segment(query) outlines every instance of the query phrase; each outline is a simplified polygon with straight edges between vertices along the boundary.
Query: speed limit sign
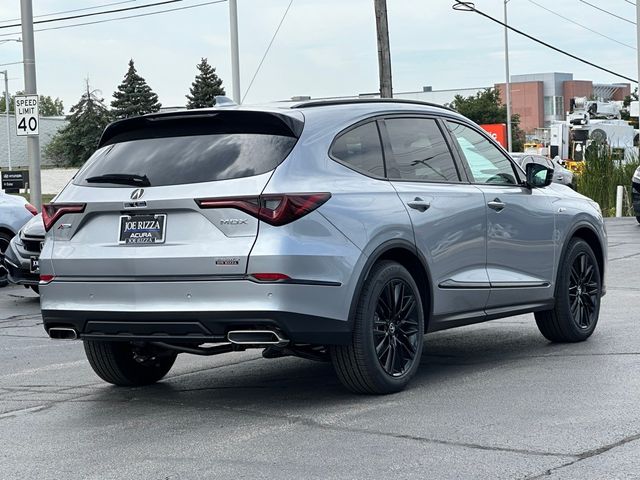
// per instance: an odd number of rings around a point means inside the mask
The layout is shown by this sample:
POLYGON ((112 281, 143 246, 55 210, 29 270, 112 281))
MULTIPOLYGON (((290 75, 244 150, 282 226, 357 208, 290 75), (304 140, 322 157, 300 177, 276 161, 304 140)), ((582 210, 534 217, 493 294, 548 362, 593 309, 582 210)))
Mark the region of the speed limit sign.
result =
POLYGON ((16 127, 18 136, 30 136, 39 134, 39 120, 38 99, 38 95, 17 95, 15 99, 16 127))

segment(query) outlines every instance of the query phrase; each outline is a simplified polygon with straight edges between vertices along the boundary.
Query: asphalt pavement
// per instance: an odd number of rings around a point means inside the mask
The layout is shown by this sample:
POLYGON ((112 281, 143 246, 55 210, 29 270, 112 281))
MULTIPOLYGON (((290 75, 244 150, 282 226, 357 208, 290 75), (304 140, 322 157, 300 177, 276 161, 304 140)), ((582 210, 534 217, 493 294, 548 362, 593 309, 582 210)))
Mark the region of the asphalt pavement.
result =
POLYGON ((0 288, 0 479, 208 479, 212 478, 325 479, 431 478, 436 479, 640 479, 640 227, 634 219, 610 219, 607 224, 609 235, 608 293, 603 300, 599 325, 591 339, 583 344, 553 345, 540 335, 530 314, 427 335, 419 373, 406 392, 379 397, 351 395, 341 387, 330 365, 294 358, 262 360, 259 350, 205 358, 181 354, 169 376, 159 384, 143 388, 117 388, 99 381, 86 362, 81 342, 50 341, 43 332, 37 295, 21 287, 0 288))

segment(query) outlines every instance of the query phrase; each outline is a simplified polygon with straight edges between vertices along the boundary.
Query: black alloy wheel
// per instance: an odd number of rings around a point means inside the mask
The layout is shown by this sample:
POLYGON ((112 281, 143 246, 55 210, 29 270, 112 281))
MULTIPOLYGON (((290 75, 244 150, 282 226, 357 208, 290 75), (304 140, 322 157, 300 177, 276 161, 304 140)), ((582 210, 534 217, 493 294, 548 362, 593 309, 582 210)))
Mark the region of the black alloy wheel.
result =
POLYGON ((596 266, 593 258, 584 253, 580 253, 575 259, 571 268, 569 287, 569 292, 570 309, 573 320, 580 329, 589 329, 593 323, 597 318, 597 313, 596 308, 599 301, 599 282, 595 280, 596 266))
POLYGON ((602 280, 600 268, 594 252, 587 242, 579 238, 573 238, 568 245, 558 268, 555 293, 555 305, 551 310, 536 312, 535 319, 540 332, 549 340, 553 342, 579 342, 588 339, 595 329, 598 321, 602 291, 602 280))
POLYGON ((401 376, 407 371, 415 360, 418 347, 418 342, 422 342, 422 334, 418 329, 419 324, 416 306, 417 302, 415 294, 410 286, 403 279, 391 279, 383 288, 379 295, 374 316, 373 334, 377 357, 381 365, 387 374, 394 376, 401 376))
POLYGON ((329 352, 335 370, 342 384, 354 393, 375 394, 386 394, 400 391, 406 387, 419 368, 423 346, 424 324, 424 310, 420 289, 411 274, 405 267, 394 261, 384 260, 375 264, 369 273, 357 298, 357 305, 353 318, 353 335, 349 344, 329 346, 329 352))

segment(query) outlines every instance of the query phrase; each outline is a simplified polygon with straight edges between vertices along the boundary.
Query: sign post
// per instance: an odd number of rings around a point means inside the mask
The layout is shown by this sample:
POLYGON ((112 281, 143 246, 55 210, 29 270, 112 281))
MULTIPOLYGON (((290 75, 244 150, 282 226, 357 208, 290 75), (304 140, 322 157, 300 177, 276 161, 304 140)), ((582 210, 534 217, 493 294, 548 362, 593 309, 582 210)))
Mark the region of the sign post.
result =
POLYGON ((16 126, 18 136, 30 136, 39 134, 39 116, 38 95, 20 95, 15 97, 15 104, 16 126))

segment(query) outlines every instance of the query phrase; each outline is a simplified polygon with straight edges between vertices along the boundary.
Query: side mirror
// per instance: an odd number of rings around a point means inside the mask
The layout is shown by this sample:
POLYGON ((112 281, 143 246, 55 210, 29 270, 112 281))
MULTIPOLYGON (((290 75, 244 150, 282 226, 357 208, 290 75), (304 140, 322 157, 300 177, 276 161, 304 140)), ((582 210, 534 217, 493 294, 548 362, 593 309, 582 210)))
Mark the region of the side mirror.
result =
POLYGON ((532 162, 526 165, 526 181, 527 185, 533 188, 539 188, 548 186, 552 183, 554 170, 543 165, 532 162))

